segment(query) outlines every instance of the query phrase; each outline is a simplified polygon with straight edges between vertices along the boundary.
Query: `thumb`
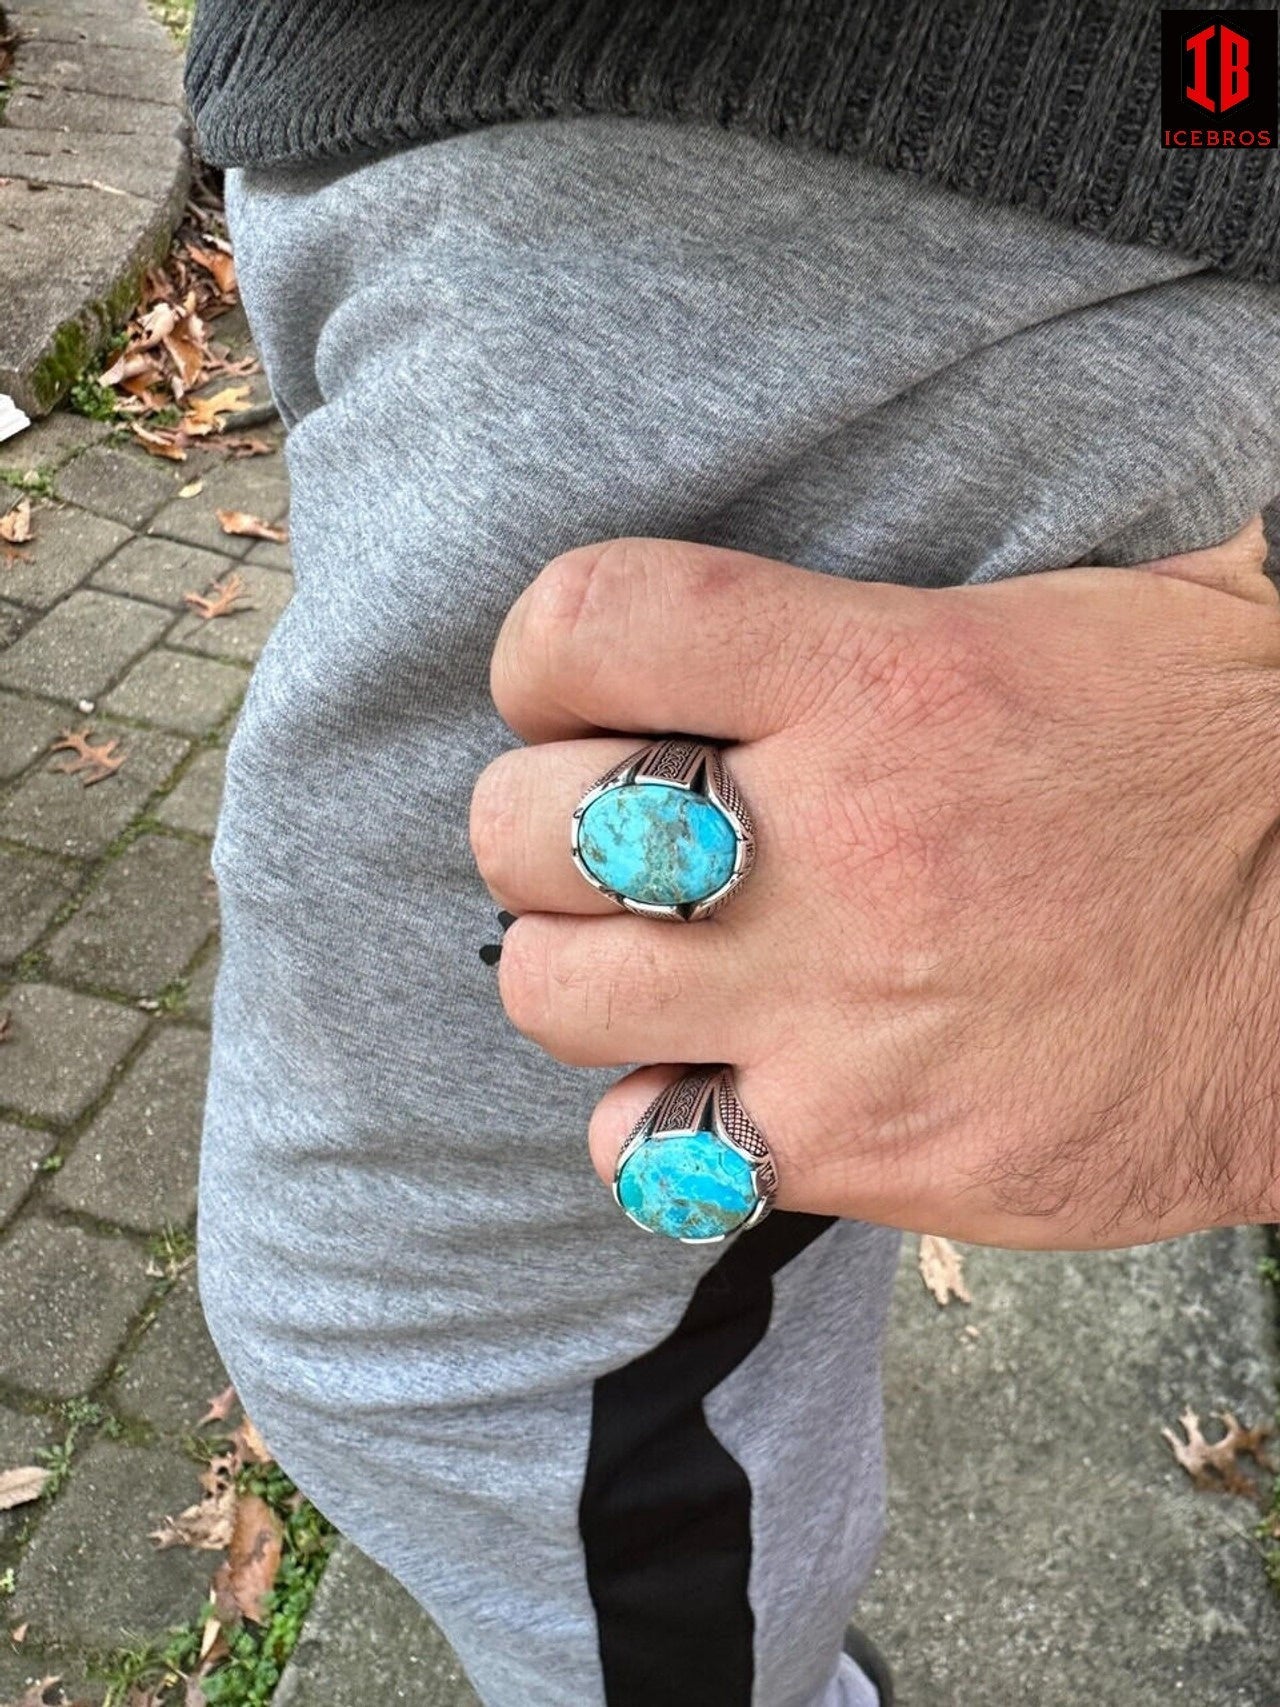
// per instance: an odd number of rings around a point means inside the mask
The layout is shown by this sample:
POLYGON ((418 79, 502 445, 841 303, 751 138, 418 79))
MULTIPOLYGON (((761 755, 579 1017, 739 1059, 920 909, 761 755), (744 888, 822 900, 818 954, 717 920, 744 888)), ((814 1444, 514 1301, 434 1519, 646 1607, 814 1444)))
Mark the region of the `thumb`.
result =
POLYGON ((1265 572, 1268 546, 1260 515, 1255 515, 1235 536, 1215 546, 1133 565, 1137 569, 1210 586, 1251 602, 1273 605, 1280 601, 1280 592, 1265 572))

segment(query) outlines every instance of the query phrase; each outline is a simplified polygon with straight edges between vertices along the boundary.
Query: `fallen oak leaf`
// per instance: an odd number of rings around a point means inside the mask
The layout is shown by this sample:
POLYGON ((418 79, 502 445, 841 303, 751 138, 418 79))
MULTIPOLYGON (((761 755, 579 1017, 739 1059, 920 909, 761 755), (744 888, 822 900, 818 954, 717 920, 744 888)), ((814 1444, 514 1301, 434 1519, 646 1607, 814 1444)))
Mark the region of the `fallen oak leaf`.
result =
POLYGON ((246 1618, 256 1623, 263 1623, 266 1600, 274 1583, 282 1555, 283 1527, 275 1513, 259 1495, 241 1495, 236 1509, 234 1530, 228 1549, 229 1583, 235 1603, 246 1618))
POLYGON ((215 512, 223 532, 235 536, 244 536, 258 538, 281 544, 289 543, 288 525, 274 526, 255 516, 245 512, 219 509, 215 512))
POLYGON ((30 497, 23 497, 6 513, 0 516, 0 540, 15 545, 28 542, 33 536, 32 509, 30 497))
POLYGON ((1256 1482, 1244 1473, 1239 1459, 1249 1456, 1261 1470, 1273 1474, 1275 1467, 1264 1446, 1272 1431, 1268 1424, 1246 1429, 1230 1411, 1211 1413, 1221 1421, 1226 1431, 1220 1441, 1208 1442, 1202 1432, 1198 1415, 1187 1406, 1177 1419, 1187 1438, 1183 1441, 1167 1426, 1160 1431, 1178 1462, 1199 1488, 1220 1490, 1255 1498, 1259 1491, 1256 1482))
POLYGON ((277 446, 266 440, 250 436, 223 436, 210 448, 221 452, 233 459, 262 455, 274 454, 277 446))
POLYGON ((227 387, 208 398, 195 396, 189 398, 182 424, 190 434, 198 435, 208 434, 219 430, 224 416, 234 414, 243 408, 251 393, 248 386, 227 387))
POLYGON ((232 1435, 233 1448, 238 1454, 242 1463, 274 1464, 273 1456, 253 1422, 246 1415, 232 1435))
POLYGON ((186 460, 185 435, 180 427, 168 429, 150 429, 131 419, 128 424, 130 429, 150 454, 173 460, 186 460))
POLYGON ((202 619, 206 621, 254 608, 241 602, 247 590, 242 576, 236 571, 232 571, 226 579, 212 582, 209 595, 192 592, 184 593, 184 601, 199 613, 202 619))
POLYGON ((0 1473, 0 1512, 37 1500, 43 1492, 51 1474, 49 1469, 36 1466, 22 1466, 0 1473))
POLYGON ((207 338, 202 318, 195 312, 195 292, 190 292, 184 301, 180 320, 161 342, 176 369, 171 385, 176 400, 199 383, 205 363, 207 338))
POLYGON ((148 1533, 159 1551, 178 1546, 199 1550, 222 1550, 229 1545, 235 1528, 238 1493, 233 1483, 228 1483, 199 1502, 185 1509, 175 1518, 165 1517, 158 1529, 148 1533))
POLYGON ((200 1484, 207 1495, 215 1495, 234 1482, 236 1476, 243 1465, 237 1451, 233 1448, 230 1452, 212 1455, 199 1477, 200 1484))
POLYGON ((232 255, 188 243, 185 253, 212 276, 219 291, 225 295, 231 296, 237 289, 236 271, 232 255))
POLYGON ((147 384, 153 384, 163 379, 163 369, 158 359, 144 347, 139 346, 132 349, 127 348, 121 352, 116 361, 99 376, 98 383, 104 387, 112 387, 130 382, 131 388, 140 380, 147 384))
POLYGON ((208 1408, 196 1426, 201 1426, 211 1421, 224 1421, 238 1402, 235 1386, 229 1383, 223 1390, 208 1401, 208 1408))
POLYGON ((68 750, 74 755, 71 759, 51 766, 51 770, 61 774, 80 775, 83 786, 88 787, 116 773, 126 761, 127 754, 118 752, 119 737, 112 737, 97 746, 91 744, 92 724, 78 731, 64 730, 51 746, 50 751, 68 750))
POLYGON ((971 1295, 963 1278, 963 1256, 947 1238, 931 1235, 921 1235, 919 1245, 918 1268, 924 1284, 940 1307, 946 1307, 953 1298, 963 1303, 972 1303, 971 1295))
MULTIPOLYGON (((139 318, 139 339, 130 347, 138 353, 162 345, 164 340, 172 334, 182 318, 181 310, 172 301, 160 300, 139 318)), ((109 383, 104 374, 101 383, 109 383)))

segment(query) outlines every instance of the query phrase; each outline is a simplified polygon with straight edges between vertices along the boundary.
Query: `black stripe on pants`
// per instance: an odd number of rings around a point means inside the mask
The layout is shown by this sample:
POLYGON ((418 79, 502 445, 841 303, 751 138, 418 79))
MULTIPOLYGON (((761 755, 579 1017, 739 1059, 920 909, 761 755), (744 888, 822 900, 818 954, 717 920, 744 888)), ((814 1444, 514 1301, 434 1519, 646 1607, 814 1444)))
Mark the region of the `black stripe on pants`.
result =
POLYGON ((744 1470, 717 1440, 706 1419, 703 1401, 759 1345, 770 1323, 774 1275, 833 1224, 831 1218, 774 1212, 760 1227, 736 1239, 698 1284, 683 1318, 666 1340, 633 1362, 600 1378, 594 1385, 591 1436, 579 1515, 589 1590, 596 1610, 607 1707, 750 1707, 754 1675, 754 1619, 749 1600, 751 1487, 744 1470))

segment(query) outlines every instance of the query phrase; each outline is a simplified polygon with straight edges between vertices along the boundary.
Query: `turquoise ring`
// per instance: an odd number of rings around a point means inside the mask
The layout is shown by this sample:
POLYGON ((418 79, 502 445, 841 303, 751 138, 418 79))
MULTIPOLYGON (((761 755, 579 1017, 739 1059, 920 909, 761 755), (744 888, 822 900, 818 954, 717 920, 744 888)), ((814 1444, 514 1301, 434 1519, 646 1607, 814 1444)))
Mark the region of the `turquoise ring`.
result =
POLYGON ((583 795, 573 814, 571 850, 576 868, 593 887, 629 911, 650 918, 693 920, 707 918, 725 903, 745 878, 755 858, 756 838, 751 817, 717 747, 675 735, 652 742, 611 768, 583 795))
POLYGON ((615 1165, 613 1192, 616 1202, 637 1226, 689 1244, 713 1244, 757 1225, 771 1210, 777 1183, 776 1167, 767 1142, 738 1099, 729 1067, 698 1068, 674 1082, 653 1101, 627 1137, 615 1165))

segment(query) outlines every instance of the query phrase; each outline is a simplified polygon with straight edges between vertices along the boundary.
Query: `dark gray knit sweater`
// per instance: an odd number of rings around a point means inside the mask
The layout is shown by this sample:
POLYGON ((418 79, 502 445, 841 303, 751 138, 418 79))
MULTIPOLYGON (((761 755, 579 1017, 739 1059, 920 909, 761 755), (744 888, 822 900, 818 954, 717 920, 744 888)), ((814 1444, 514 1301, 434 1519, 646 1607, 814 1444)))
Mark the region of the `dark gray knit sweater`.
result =
POLYGON ((1160 246, 1257 279, 1280 283, 1280 153, 1273 149, 1163 149, 1160 132, 1160 12, 1134 0, 199 0, 185 78, 204 157, 219 164, 287 163, 403 145, 497 122, 594 111, 708 120, 914 172, 974 196, 1033 206, 1047 216, 1118 239, 1160 246))

